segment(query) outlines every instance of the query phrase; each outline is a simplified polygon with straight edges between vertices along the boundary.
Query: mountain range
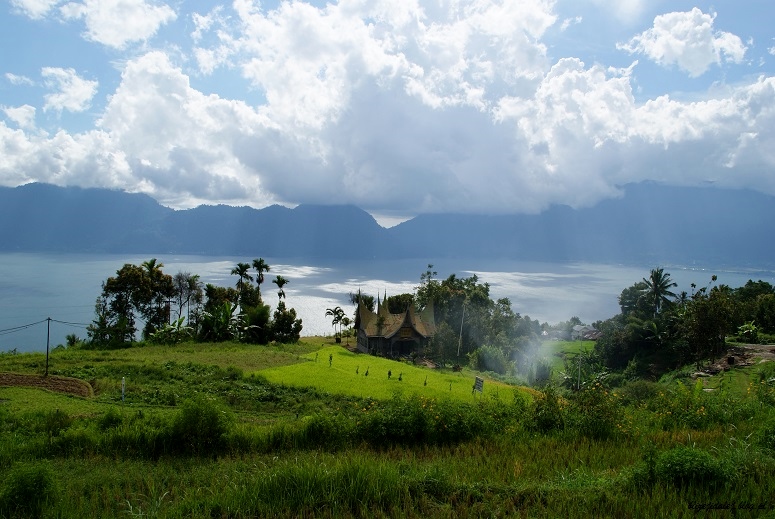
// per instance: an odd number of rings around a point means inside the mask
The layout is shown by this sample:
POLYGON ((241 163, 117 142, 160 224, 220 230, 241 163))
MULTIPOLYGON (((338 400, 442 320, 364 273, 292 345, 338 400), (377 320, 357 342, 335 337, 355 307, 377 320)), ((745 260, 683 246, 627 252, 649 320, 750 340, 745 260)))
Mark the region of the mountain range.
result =
POLYGON ((432 262, 435 258, 506 259, 536 261, 583 261, 652 264, 678 263, 767 267, 775 263, 775 197, 748 190, 726 190, 710 187, 675 187, 646 183, 624 186, 624 195, 581 210, 558 205, 536 215, 423 214, 389 229, 380 226, 370 214, 352 205, 327 206, 301 205, 292 209, 276 205, 260 209, 219 205, 177 211, 161 205, 147 195, 100 189, 89 189, 33 183, 13 188, 0 187, 0 252, 164 253, 332 260, 348 258, 355 260, 421 258, 432 262))

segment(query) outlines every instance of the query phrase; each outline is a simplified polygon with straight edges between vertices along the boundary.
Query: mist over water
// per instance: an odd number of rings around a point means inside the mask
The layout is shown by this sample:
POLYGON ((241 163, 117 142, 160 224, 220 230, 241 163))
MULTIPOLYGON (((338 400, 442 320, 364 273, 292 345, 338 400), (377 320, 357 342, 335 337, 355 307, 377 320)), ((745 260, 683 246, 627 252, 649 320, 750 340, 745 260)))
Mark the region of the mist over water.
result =
MULTIPOLYGON (((339 305, 349 314, 355 312, 348 295, 361 290, 364 294, 383 297, 414 291, 420 282, 420 276, 431 262, 440 280, 452 274, 463 278, 476 274, 481 283, 489 283, 491 298, 509 297, 515 312, 552 324, 577 316, 586 323, 607 319, 619 312, 618 297, 622 290, 645 277, 655 265, 612 265, 585 263, 539 263, 508 261, 475 262, 446 259, 426 259, 391 261, 350 261, 331 263, 314 263, 284 259, 264 258, 271 267, 261 288, 264 301, 275 308, 278 300, 276 287, 271 281, 278 273, 290 281, 285 287, 287 306, 295 308, 303 323, 303 335, 329 335, 334 331, 324 310, 339 305)), ((94 319, 94 304, 101 291, 101 283, 111 276, 126 263, 139 264, 153 257, 164 264, 163 271, 171 276, 180 271, 200 275, 202 282, 222 286, 234 286, 237 278, 229 273, 238 262, 251 262, 253 257, 189 256, 162 254, 155 255, 55 254, 0 253, 0 352, 16 349, 20 351, 45 351, 47 330, 45 319, 52 318, 50 344, 52 348, 64 342, 67 335, 73 333, 82 338, 87 336, 85 328, 94 319), (29 324, 33 326, 17 330, 10 330, 29 324)), ((700 287, 707 286, 715 273, 719 283, 736 287, 744 285, 748 279, 762 280, 775 284, 775 271, 766 270, 658 265, 664 268, 679 285, 675 292, 685 290, 691 294, 691 282, 700 287)))

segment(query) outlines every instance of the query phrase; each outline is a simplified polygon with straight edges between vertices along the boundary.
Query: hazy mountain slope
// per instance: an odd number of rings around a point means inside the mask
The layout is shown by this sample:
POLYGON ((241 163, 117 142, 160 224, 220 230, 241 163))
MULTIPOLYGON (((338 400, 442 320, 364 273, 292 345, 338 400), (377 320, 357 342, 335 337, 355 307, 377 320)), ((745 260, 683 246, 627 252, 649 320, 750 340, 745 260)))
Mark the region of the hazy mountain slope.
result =
POLYGON ((750 191, 735 191, 710 188, 682 188, 645 184, 628 186, 622 198, 603 201, 595 207, 577 210, 558 205, 538 215, 422 215, 390 229, 381 228, 369 214, 354 206, 302 206, 292 209, 274 205, 258 211, 249 207, 203 206, 178 212, 161 206, 148 196, 97 189, 63 188, 33 183, 17 188, 0 188, 0 250, 233 255, 321 259, 421 258, 429 261, 439 257, 504 258, 523 260, 661 263, 670 262, 752 265, 772 264, 775 253, 775 198, 750 191))

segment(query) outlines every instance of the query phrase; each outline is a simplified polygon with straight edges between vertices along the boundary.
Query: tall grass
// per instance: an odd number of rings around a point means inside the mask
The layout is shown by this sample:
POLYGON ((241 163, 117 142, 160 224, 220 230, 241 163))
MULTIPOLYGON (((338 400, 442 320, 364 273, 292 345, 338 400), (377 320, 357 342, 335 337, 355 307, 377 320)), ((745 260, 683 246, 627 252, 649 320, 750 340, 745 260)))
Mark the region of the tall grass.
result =
MULTIPOLYGON (((391 391, 383 398, 363 398, 332 393, 320 387, 281 385, 227 362, 200 364, 184 359, 144 365, 106 357, 69 368, 104 381, 103 390, 92 399, 73 398, 34 389, 0 388, 0 517, 279 517, 730 517, 730 510, 705 510, 709 504, 736 508, 735 517, 775 515, 775 413, 772 408, 775 392, 769 371, 752 377, 748 386, 723 387, 709 392, 693 383, 630 383, 614 391, 595 385, 575 394, 554 388, 532 398, 505 386, 484 395, 458 397, 444 393, 439 397, 414 391, 391 391), (122 403, 115 388, 122 375, 132 380, 129 397, 122 403), (176 395, 174 405, 165 405, 156 392, 176 395), (19 497, 30 487, 42 498, 19 497)), ((346 372, 364 357, 345 355, 331 359, 346 372)), ((412 381, 408 364, 401 382, 385 376, 384 385, 412 381)), ((301 365, 315 364, 314 355, 301 365)), ((323 369, 329 370, 326 354, 323 369)))

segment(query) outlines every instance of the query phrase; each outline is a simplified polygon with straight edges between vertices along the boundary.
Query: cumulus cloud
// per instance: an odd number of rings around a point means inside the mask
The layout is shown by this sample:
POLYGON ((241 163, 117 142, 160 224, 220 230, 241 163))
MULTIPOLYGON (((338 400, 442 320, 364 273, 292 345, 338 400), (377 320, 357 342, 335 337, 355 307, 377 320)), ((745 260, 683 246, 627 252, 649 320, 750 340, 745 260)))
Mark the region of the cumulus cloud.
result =
POLYGON ((35 126, 35 117, 36 109, 29 105, 24 105, 17 107, 0 107, 8 119, 14 122, 19 128, 26 129, 33 129, 35 126))
POLYGON ((156 5, 142 0, 85 0, 81 2, 70 2, 59 8, 64 19, 83 19, 86 26, 85 37, 89 40, 111 47, 122 49, 132 42, 144 41, 150 38, 158 31, 159 27, 175 19, 176 15, 175 11, 165 4, 156 5))
MULTIPOLYGON (((775 194, 775 79, 765 76, 696 94, 691 102, 667 96, 636 100, 633 89, 637 61, 621 69, 574 57, 548 58, 546 38, 552 28, 563 30, 551 0, 451 3, 344 0, 318 7, 302 2, 283 2, 274 10, 264 10, 258 2, 236 0, 231 6, 193 17, 185 33, 192 36, 192 54, 177 53, 175 59, 161 50, 143 51, 122 61, 118 86, 108 94, 95 129, 76 134, 62 130, 44 134, 22 125, 23 112, 5 112, 7 123, 0 122, 0 179, 8 185, 33 180, 89 186, 107 186, 145 192, 170 205, 186 208, 199 203, 247 204, 260 207, 273 203, 352 203, 378 214, 403 217, 425 212, 537 212, 555 203, 583 207, 619 193, 619 186, 648 179, 689 186, 711 181, 723 186, 750 187, 775 194), (215 84, 221 67, 228 67, 237 88, 259 92, 252 103, 202 91, 196 87, 206 73, 215 84)), ((734 37, 713 30, 713 16, 692 12, 679 17, 696 29, 694 37, 676 21, 658 19, 653 26, 666 29, 657 37, 640 35, 643 55, 660 44, 667 45, 660 61, 693 71, 706 70, 723 59, 736 60, 734 37), (700 40, 716 46, 700 52, 700 40)), ((82 111, 94 94, 85 83, 66 98, 47 102, 48 109, 82 111)), ((52 69, 49 81, 62 94, 59 77, 80 78, 68 69, 52 69)))
POLYGON ((66 110, 72 112, 81 112, 89 108, 92 99, 97 92, 98 82, 81 78, 72 68, 66 69, 51 67, 44 67, 41 72, 46 86, 55 91, 44 96, 45 100, 44 111, 51 110, 59 112, 66 110))
POLYGON ((62 0, 11 0, 11 5, 18 11, 33 19, 39 19, 45 17, 52 8, 58 4, 62 0))
POLYGON ((742 63, 747 49, 740 38, 732 33, 714 30, 715 14, 706 14, 696 7, 689 12, 675 12, 657 16, 654 20, 653 27, 632 38, 629 42, 617 45, 617 48, 633 53, 643 54, 662 66, 677 66, 693 77, 701 76, 714 64, 720 64, 725 61, 735 63, 742 63))

